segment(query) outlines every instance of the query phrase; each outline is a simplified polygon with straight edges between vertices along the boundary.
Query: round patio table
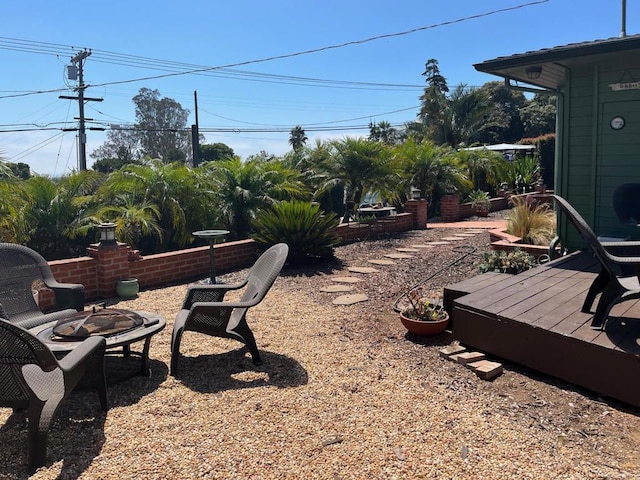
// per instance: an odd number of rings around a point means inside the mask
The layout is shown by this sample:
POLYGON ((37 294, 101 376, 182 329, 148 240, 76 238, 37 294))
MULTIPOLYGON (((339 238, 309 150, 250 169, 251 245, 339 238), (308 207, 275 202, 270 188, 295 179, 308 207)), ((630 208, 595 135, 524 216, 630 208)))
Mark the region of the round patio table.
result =
MULTIPOLYGON (((134 312, 143 318, 143 323, 136 327, 122 332, 109 335, 104 335, 106 342, 106 349, 111 350, 121 346, 124 357, 125 356, 139 355, 141 359, 141 365, 138 374, 147 377, 151 375, 149 356, 151 337, 165 328, 166 324, 164 317, 156 313, 140 311, 134 312), (141 352, 135 352, 131 350, 131 344, 141 341, 145 341, 141 352)), ((58 339, 53 331, 60 320, 43 325, 31 330, 58 358, 62 357, 78 346, 83 340, 58 339)))
POLYGON ((212 285, 217 283, 215 275, 214 245, 217 239, 229 234, 230 232, 226 230, 203 230, 193 232, 192 235, 197 237, 208 241, 210 248, 209 252, 210 260, 210 279, 212 285))

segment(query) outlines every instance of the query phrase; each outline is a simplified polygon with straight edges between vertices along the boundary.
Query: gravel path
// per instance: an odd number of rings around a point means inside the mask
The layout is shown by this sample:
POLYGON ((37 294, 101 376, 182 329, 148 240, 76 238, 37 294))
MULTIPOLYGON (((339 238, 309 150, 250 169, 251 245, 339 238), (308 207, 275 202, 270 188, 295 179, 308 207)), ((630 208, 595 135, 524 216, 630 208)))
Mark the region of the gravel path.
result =
MULTIPOLYGON (((408 253, 414 258, 394 260, 396 265, 375 265, 369 259, 386 259, 385 254, 466 231, 433 229, 337 248, 337 263, 317 269, 285 269, 264 302, 251 311, 249 316, 265 365, 254 367, 246 351, 234 341, 186 333, 182 343, 181 375, 177 379, 168 375, 171 327, 187 285, 143 291, 136 300, 112 302, 120 308, 158 311, 167 317, 169 327, 152 339, 152 378, 136 377, 109 387, 110 411, 101 415, 94 392, 75 392, 60 411, 51 430, 47 465, 32 478, 169 479, 470 479, 628 479, 640 477, 640 456, 636 448, 640 435, 638 412, 506 363, 504 374, 491 382, 483 381, 465 368, 440 358, 438 350, 452 341, 446 334, 426 340, 408 337, 390 306, 408 285, 421 282, 440 269, 444 271, 427 284, 434 290, 477 273, 478 254, 487 248, 488 233, 408 253), (353 285, 353 292, 365 294, 369 300, 348 306, 336 306, 331 302, 342 293, 321 292, 321 287, 334 284, 334 276, 356 276, 364 280, 353 285), (379 272, 362 274, 347 271, 348 266, 371 266, 379 272), (451 267, 464 247, 477 250, 451 267)), ((0 408, 0 478, 26 478, 26 428, 24 416, 0 408)), ((245 271, 225 275, 227 282, 240 278, 245 271)), ((124 359, 112 359, 108 367, 122 366, 124 359)))

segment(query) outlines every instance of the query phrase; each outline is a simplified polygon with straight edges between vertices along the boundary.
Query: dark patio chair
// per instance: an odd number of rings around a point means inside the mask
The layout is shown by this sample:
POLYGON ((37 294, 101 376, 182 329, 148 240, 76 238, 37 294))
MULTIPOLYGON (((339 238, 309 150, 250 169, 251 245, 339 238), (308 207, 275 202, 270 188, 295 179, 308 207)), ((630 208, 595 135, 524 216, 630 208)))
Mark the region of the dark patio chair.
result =
POLYGON ((8 243, 0 243, 0 302, 3 306, 6 317, 10 322, 28 329, 68 316, 84 309, 84 290, 83 285, 57 282, 54 278, 50 267, 46 260, 39 254, 26 246, 8 243), (55 296, 55 303, 54 312, 44 314, 34 299, 34 291, 42 285, 52 290, 55 296))
POLYGON ((552 197, 557 205, 592 250, 600 264, 600 271, 592 283, 582 306, 582 312, 589 313, 597 295, 601 293, 591 325, 592 329, 604 330, 607 318, 614 305, 623 301, 640 297, 640 282, 637 275, 637 269, 640 265, 640 242, 601 242, 580 214, 563 198, 558 195, 547 195, 543 197, 552 197))
POLYGON ((620 185, 614 190, 612 202, 614 211, 619 220, 623 225, 636 227, 640 226, 640 183, 626 183, 620 185))
POLYGON ((89 382, 97 389, 101 406, 104 411, 108 410, 104 364, 105 339, 99 336, 89 337, 61 360, 57 360, 51 351, 36 337, 26 330, 4 319, 0 319, 0 407, 12 407, 14 410, 27 409, 28 421, 28 467, 32 470, 45 464, 46 459, 47 441, 49 427, 58 408, 85 374, 89 382))
POLYGON ((171 351, 171 375, 177 375, 181 339, 184 331, 194 331, 209 335, 238 340, 247 346, 252 356, 253 363, 257 365, 262 363, 253 334, 246 321, 247 310, 261 302, 268 292, 279 274, 286 260, 289 249, 287 244, 281 243, 271 247, 262 254, 251 268, 245 280, 237 284, 227 284, 201 285, 189 287, 182 307, 175 320, 172 336, 171 351), (237 301, 224 302, 225 292, 244 289, 242 297, 237 301))

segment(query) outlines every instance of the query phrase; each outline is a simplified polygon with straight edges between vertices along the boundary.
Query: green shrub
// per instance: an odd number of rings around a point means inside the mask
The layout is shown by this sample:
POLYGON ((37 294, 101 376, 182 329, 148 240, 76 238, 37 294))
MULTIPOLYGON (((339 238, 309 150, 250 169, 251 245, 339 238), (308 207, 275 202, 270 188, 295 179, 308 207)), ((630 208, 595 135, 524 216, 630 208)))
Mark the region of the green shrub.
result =
POLYGON ((497 252, 495 251, 483 253, 483 260, 479 266, 480 273, 492 272, 496 272, 513 274, 517 274, 536 266, 535 258, 531 255, 519 249, 516 249, 509 253, 503 251, 497 252))
POLYGON ((334 257, 334 247, 339 244, 340 239, 333 229, 340 223, 338 217, 333 213, 324 214, 319 207, 308 202, 294 201, 285 201, 275 205, 269 210, 260 212, 254 222, 254 234, 250 236, 261 245, 268 246, 281 242, 287 243, 289 247, 288 263, 297 264, 315 260, 327 260, 334 257))

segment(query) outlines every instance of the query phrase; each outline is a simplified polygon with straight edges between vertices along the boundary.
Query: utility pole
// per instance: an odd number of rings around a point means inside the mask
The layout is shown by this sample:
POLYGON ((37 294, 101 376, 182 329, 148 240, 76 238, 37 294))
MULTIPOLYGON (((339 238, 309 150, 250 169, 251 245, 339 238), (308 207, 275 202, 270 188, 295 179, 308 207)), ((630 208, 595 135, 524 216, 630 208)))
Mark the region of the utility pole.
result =
POLYGON ((195 124, 191 127, 192 135, 192 146, 193 158, 192 162, 194 167, 199 166, 200 160, 199 135, 198 109, 197 98, 197 91, 194 91, 195 118, 195 124))
POLYGON ((84 90, 88 87, 84 86, 83 71, 84 60, 91 55, 91 51, 84 50, 73 57, 71 59, 72 64, 77 65, 78 71, 78 86, 75 90, 79 93, 77 97, 67 96, 59 96, 59 98, 64 99, 77 100, 79 105, 79 124, 78 129, 79 133, 78 137, 79 141, 79 147, 78 166, 80 171, 83 171, 87 169, 86 158, 86 143, 85 122, 84 105, 85 101, 95 101, 102 102, 103 98, 90 98, 84 96, 84 90))

